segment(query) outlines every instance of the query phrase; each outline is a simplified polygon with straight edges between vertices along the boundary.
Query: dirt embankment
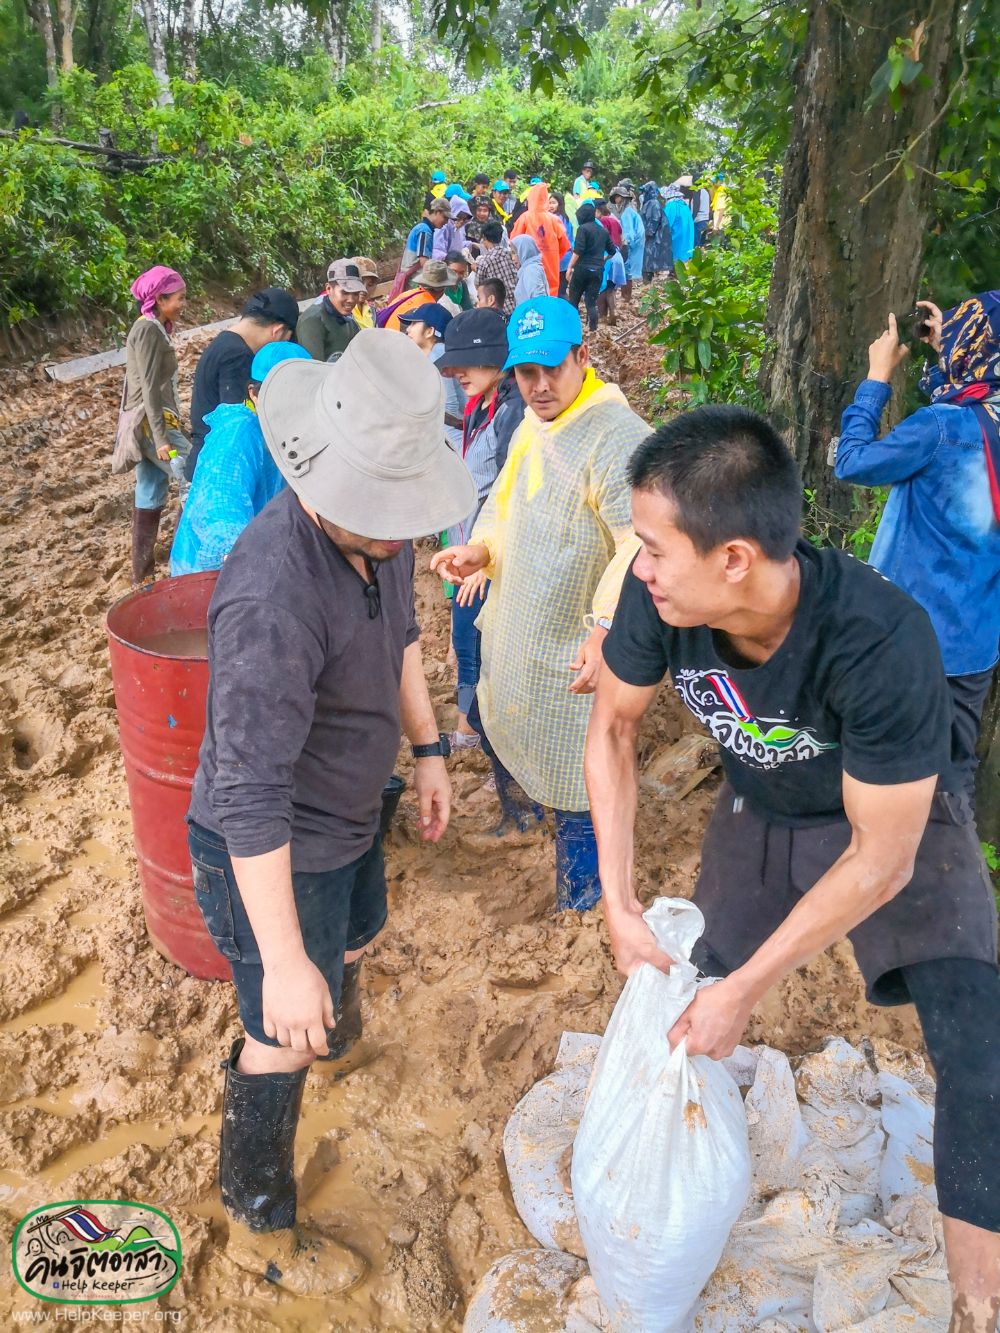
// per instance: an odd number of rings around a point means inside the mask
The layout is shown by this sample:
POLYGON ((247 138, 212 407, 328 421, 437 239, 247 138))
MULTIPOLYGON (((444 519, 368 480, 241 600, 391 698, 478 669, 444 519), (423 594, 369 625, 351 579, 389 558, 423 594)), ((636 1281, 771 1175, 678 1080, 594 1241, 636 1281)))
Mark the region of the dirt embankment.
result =
MULTIPOLYGON (((103 629, 104 611, 128 586, 129 479, 110 477, 108 463, 121 371, 56 388, 37 371, 2 372, 0 418, 0 825, 0 1092, 0 1207, 7 1234, 29 1208, 67 1198, 123 1198, 159 1205, 177 1222, 185 1249, 181 1281, 164 1302, 198 1333, 273 1329, 458 1330, 465 1296, 495 1257, 530 1240, 512 1206, 501 1157, 501 1132, 515 1102, 550 1066, 562 1030, 602 1031, 619 991, 599 914, 552 916, 553 846, 547 831, 529 846, 486 857, 466 839, 495 820, 495 799, 483 789, 487 766, 479 755, 452 761, 456 815, 438 847, 421 845, 406 798, 388 851, 391 920, 367 966, 364 1042, 345 1078, 310 1077, 298 1145, 304 1211, 366 1254, 372 1278, 352 1296, 323 1307, 285 1297, 230 1265, 215 1177, 222 1057, 238 1027, 231 988, 193 980, 160 958, 146 942, 103 629)), ((854 1042, 872 1032, 915 1046, 912 1011, 875 1012, 865 1005, 849 949, 841 946, 783 984, 756 1013, 748 1036, 797 1053, 837 1030, 854 1042)), ((715 781, 710 777, 680 800, 643 792, 637 839, 638 879, 643 895, 690 893, 715 781)), ((419 597, 428 679, 443 726, 453 718, 446 610, 423 550, 420 557, 419 597)), ((693 728, 666 689, 647 722, 642 751, 646 760, 693 728)), ((597 350, 606 370, 620 364, 630 391, 648 370, 650 353, 601 333, 597 350)), ((37 1304, 11 1282, 9 1272, 0 1303, 2 1323, 37 1304)), ((181 384, 186 395, 197 349, 187 346, 181 384)), ((164 525, 161 566, 176 517, 171 510, 164 525)))

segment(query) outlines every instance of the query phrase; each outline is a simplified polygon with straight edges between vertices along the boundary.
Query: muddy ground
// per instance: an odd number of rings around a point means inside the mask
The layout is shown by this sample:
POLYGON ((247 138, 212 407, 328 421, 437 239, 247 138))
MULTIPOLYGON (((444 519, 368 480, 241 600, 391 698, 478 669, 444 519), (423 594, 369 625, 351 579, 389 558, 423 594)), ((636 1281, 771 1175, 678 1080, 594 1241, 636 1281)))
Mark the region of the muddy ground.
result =
MULTIPOLYGON (((162 1304, 198 1333, 252 1330, 458 1330, 471 1287, 498 1256, 531 1240, 513 1209, 502 1160, 501 1133, 515 1101, 549 1068, 563 1029, 602 1032, 620 989, 599 914, 552 916, 553 846, 547 831, 529 846, 486 858, 466 840, 496 818, 481 756, 452 760, 456 807, 451 827, 436 848, 420 844, 406 797, 388 850, 391 920, 367 964, 364 1043, 341 1079, 310 1075, 297 1148, 305 1213, 365 1253, 372 1276, 355 1294, 325 1306, 294 1300, 237 1269, 225 1258, 225 1220, 217 1199, 216 1150, 222 1081, 218 1065, 238 1027, 231 987, 192 980, 151 949, 144 928, 103 624, 107 606, 128 590, 131 484, 108 468, 121 371, 57 388, 36 368, 0 373, 0 1015, 0 1209, 6 1237, 25 1211, 48 1202, 76 1198, 121 1198, 155 1204, 175 1219, 184 1245, 183 1277, 162 1304)), ((756 1012, 748 1036, 798 1054, 835 1031, 854 1041, 875 1032, 914 1047, 919 1041, 912 1010, 874 1011, 865 1004, 849 947, 840 946, 785 982, 756 1012)), ((690 893, 698 867, 699 841, 717 785, 713 774, 680 799, 644 790, 637 837, 638 879, 643 895, 690 893)), ((447 662, 447 612, 425 548, 419 555, 419 598, 427 675, 442 727, 453 722, 452 674, 447 662)), ((598 357, 648 409, 641 385, 656 359, 635 334, 615 341, 601 332, 598 357)), ((670 690, 664 689, 642 739, 645 764, 693 727, 670 690)), ((7 1269, 0 1301, 2 1325, 38 1304, 16 1287, 7 1269)), ((159 550, 162 573, 176 516, 168 511, 159 550)), ((186 395, 198 346, 189 344, 182 358, 186 395)))

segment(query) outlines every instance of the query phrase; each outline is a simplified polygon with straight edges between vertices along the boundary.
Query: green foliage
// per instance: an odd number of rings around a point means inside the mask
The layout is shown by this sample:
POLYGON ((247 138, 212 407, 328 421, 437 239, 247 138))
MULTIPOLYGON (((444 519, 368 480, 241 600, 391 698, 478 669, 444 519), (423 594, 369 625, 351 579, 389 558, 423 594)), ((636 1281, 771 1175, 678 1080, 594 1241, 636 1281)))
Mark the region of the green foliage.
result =
POLYGON ((876 487, 867 488, 857 487, 853 489, 852 527, 845 528, 843 516, 824 509, 818 501, 815 490, 808 488, 804 490, 805 509, 803 521, 803 534, 818 547, 834 546, 848 551, 860 560, 867 560, 889 495, 889 487, 876 487))
MULTIPOLYGON (((723 238, 703 249, 696 249, 689 262, 675 264, 676 279, 654 282, 643 299, 643 309, 652 332, 650 341, 665 348, 662 364, 665 372, 684 389, 689 406, 714 401, 740 404, 760 409, 763 405, 756 378, 767 345, 764 324, 774 252, 775 208, 774 187, 760 177, 753 177, 730 190, 731 223, 723 238)), ((659 390, 660 402, 676 398, 676 382, 659 390)))
POLYGON ((0 142, 0 314, 11 320, 55 312, 89 301, 127 316, 132 308, 127 288, 136 274, 153 263, 167 263, 184 273, 192 291, 205 279, 227 280, 241 288, 267 280, 313 290, 331 257, 391 249, 417 219, 429 172, 440 166, 462 181, 483 169, 498 174, 510 165, 566 186, 589 155, 624 172, 662 163, 664 150, 638 103, 627 94, 586 106, 564 95, 546 98, 517 91, 506 76, 448 106, 415 108, 454 97, 446 76, 420 71, 391 51, 376 66, 356 66, 338 87, 329 78, 329 61, 313 58, 296 71, 272 66, 258 77, 259 98, 214 81, 172 82, 174 104, 158 108, 156 80, 146 64, 127 66, 104 83, 80 68, 63 76, 53 102, 66 138, 94 142, 99 128, 111 128, 118 146, 143 156, 156 151, 166 159, 139 172, 102 170, 95 160, 26 140, 0 142))

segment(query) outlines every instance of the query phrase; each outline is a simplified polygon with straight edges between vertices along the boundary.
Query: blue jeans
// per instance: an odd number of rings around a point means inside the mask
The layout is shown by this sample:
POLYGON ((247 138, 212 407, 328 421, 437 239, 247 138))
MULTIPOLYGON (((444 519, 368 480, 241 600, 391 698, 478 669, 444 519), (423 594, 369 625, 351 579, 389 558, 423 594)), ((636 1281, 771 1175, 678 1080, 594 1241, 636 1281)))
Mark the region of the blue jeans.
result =
MULTIPOLYGON (((586 911, 596 906, 601 896, 596 838, 590 811, 569 811, 555 809, 554 814, 556 846, 556 909, 586 911)), ((475 697, 468 716, 470 724, 481 737, 483 748, 491 762, 503 816, 501 827, 511 825, 524 831, 544 818, 545 808, 531 799, 502 763, 490 743, 483 726, 475 697)))
POLYGON ((458 604, 457 599, 453 599, 451 624, 452 644, 458 661, 457 704, 460 713, 467 717, 472 706, 481 668, 481 636, 474 623, 483 605, 490 586, 486 583, 483 598, 476 598, 471 605, 464 607, 458 604))
POLYGON ((135 495, 134 508, 139 509, 160 509, 166 504, 170 478, 173 474, 178 479, 179 497, 182 504, 186 498, 190 483, 183 475, 183 468, 191 445, 181 431, 168 428, 166 434, 171 447, 177 451, 177 457, 166 461, 156 457, 155 446, 150 438, 144 441, 144 446, 149 448, 151 456, 143 456, 135 467, 135 495))

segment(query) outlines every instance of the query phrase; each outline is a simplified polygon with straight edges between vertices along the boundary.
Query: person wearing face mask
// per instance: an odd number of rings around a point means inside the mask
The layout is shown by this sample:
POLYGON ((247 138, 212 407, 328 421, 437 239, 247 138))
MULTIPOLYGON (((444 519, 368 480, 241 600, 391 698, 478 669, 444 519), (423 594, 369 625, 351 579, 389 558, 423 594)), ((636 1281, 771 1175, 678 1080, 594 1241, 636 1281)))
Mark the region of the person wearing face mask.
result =
POLYGON ((353 312, 359 298, 364 298, 368 294, 357 262, 345 259, 332 262, 328 269, 326 290, 321 300, 307 309, 298 320, 297 339, 315 360, 327 361, 333 353, 342 353, 360 329, 353 317, 353 312))
MULTIPOLYGON (((440 371, 460 386, 467 399, 460 442, 461 454, 477 486, 476 508, 444 534, 447 545, 462 545, 469 542, 476 520, 507 457, 512 436, 523 419, 525 407, 513 370, 504 369, 508 355, 506 322, 498 310, 481 309, 459 315, 446 327, 443 353, 437 363, 440 371)), ((450 738, 453 749, 477 748, 481 737, 468 720, 478 681, 481 660, 480 635, 475 624, 489 588, 488 582, 457 589, 452 606, 452 642, 458 665, 457 697, 458 727, 450 738)))
POLYGON ((558 297, 542 296, 516 307, 507 330, 508 356, 503 368, 513 371, 527 410, 467 543, 450 547, 432 557, 431 567, 469 599, 492 579, 492 587, 478 620, 482 636, 482 670, 469 718, 491 760, 502 809, 502 822, 484 844, 496 847, 495 836, 518 838, 543 819, 545 807, 556 812, 556 907, 587 910, 600 898, 594 835, 583 777, 583 750, 593 690, 601 670, 603 641, 615 609, 623 575, 637 547, 631 528, 626 465, 631 449, 649 432, 616 385, 602 383, 591 367, 578 312, 558 297))

